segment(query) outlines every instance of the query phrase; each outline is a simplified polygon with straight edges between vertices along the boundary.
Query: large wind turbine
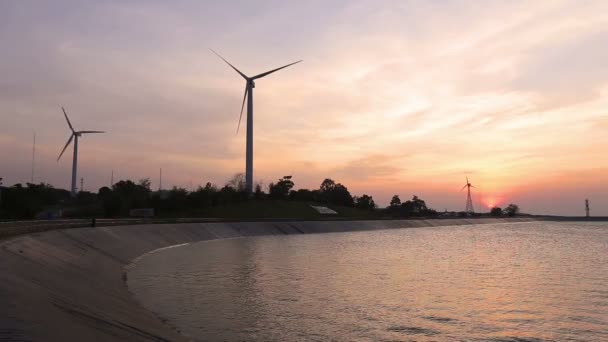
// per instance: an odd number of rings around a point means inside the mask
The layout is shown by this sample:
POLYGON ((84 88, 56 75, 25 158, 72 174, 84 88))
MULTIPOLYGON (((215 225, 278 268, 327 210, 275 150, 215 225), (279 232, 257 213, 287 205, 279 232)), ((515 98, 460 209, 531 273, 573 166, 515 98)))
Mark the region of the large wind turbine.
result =
POLYGON ((239 129, 246 98, 247 100, 247 123, 246 146, 246 190, 248 193, 252 193, 253 187, 253 89, 255 86, 255 80, 266 76, 277 71, 285 68, 300 62, 302 62, 302 60, 294 62, 284 66, 265 72, 252 77, 247 76, 231 64, 219 54, 211 49, 210 50, 214 53, 246 80, 244 96, 237 129, 237 134, 239 129))
POLYGON ((72 174, 71 189, 71 196, 74 197, 76 196, 76 190, 77 168, 78 142, 79 137, 83 134, 94 133, 106 133, 103 131, 75 131, 70 121, 64 108, 62 107, 63 112, 68 125, 72 133, 69 138, 66 144, 57 159, 57 162, 74 139, 73 156, 72 174))
POLYGON ((470 214, 474 214, 474 210, 471 196, 471 192, 470 188, 473 187, 474 189, 474 187, 469 181, 467 175, 466 179, 466 183, 461 190, 461 191, 466 188, 467 188, 467 200, 466 204, 465 213, 470 214))

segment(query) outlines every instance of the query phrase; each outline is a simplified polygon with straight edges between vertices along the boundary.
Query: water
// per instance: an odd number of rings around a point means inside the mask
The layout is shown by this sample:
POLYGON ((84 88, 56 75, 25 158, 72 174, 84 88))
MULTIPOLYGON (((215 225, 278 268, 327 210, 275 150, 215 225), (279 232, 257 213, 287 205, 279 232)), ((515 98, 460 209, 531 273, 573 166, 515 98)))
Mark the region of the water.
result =
POLYGON ((573 341, 608 341, 608 223, 540 223, 528 223, 426 228, 327 234, 249 238, 202 242, 156 252, 139 260, 128 276, 128 285, 140 302, 182 333, 197 341, 573 341))

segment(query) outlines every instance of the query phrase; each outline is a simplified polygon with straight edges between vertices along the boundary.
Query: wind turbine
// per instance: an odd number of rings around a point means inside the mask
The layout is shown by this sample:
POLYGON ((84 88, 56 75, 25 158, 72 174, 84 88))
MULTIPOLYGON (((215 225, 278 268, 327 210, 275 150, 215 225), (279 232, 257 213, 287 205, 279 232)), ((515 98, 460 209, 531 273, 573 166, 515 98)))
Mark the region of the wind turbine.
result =
POLYGON ((83 134, 96 133, 106 133, 103 131, 75 131, 70 121, 64 108, 62 107, 63 112, 68 125, 72 133, 69 138, 66 144, 57 159, 58 162, 69 145, 74 139, 73 156, 72 172, 71 191, 71 196, 74 197, 76 196, 76 190, 77 168, 78 144, 78 140, 83 134))
POLYGON ((255 86, 255 81, 277 71, 298 63, 302 62, 302 60, 297 61, 275 69, 262 73, 252 77, 249 77, 235 67, 215 51, 211 49, 210 50, 226 63, 246 80, 244 96, 237 129, 237 134, 239 129, 242 117, 245 101, 247 98, 247 122, 246 145, 246 190, 248 193, 252 193, 253 187, 253 89, 255 86))
POLYGON ((471 192, 470 187, 476 188, 469 182, 467 175, 466 179, 466 183, 461 190, 461 191, 465 188, 467 188, 467 200, 466 204, 465 213, 470 214, 474 214, 474 210, 471 196, 471 192))

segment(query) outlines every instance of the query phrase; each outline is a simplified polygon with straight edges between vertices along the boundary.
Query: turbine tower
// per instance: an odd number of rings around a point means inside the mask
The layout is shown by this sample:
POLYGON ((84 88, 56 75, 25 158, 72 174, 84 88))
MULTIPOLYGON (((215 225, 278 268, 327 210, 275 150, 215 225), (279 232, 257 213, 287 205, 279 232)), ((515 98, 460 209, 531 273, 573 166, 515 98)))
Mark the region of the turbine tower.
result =
POLYGON ((277 71, 298 63, 303 61, 302 60, 294 62, 278 68, 262 73, 252 77, 249 77, 236 68, 214 50, 210 49, 211 51, 226 63, 240 75, 245 79, 246 83, 243 101, 237 128, 237 134, 239 129, 242 117, 245 101, 247 98, 247 122, 246 145, 246 191, 251 194, 253 189, 253 89, 255 86, 255 80, 266 76, 277 71))
POLYGON ((466 179, 466 183, 461 190, 461 191, 465 188, 467 188, 467 198, 465 210, 465 213, 470 214, 474 214, 474 210, 471 196, 471 192, 470 188, 473 187, 474 189, 474 187, 469 181, 467 175, 466 179))
POLYGON ((66 144, 57 159, 58 162, 69 145, 74 139, 73 156, 72 170, 71 189, 71 196, 74 197, 76 196, 77 167, 78 145, 78 140, 83 134, 96 133, 106 133, 103 131, 75 131, 70 121, 64 108, 62 107, 63 112, 68 125, 72 133, 69 138, 66 144))

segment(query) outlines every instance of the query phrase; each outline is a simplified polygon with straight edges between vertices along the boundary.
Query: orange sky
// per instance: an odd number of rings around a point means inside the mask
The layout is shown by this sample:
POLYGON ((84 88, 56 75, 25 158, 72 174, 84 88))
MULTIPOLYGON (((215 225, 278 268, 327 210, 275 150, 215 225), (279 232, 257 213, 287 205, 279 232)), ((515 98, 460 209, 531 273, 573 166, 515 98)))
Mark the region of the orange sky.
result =
POLYGON ((55 160, 69 134, 59 106, 65 106, 77 129, 107 130, 109 134, 83 137, 80 145, 79 170, 88 191, 109 184, 112 169, 116 179, 150 177, 157 187, 158 169, 162 166, 165 186, 195 186, 210 181, 220 184, 244 169, 245 131, 235 132, 245 82, 207 49, 211 46, 247 74, 255 74, 304 58, 304 62, 257 81, 255 91, 255 141, 254 178, 265 184, 292 173, 297 187, 317 187, 326 176, 343 183, 355 194, 369 193, 384 206, 394 193, 405 199, 416 193, 438 210, 464 210, 465 194, 460 191, 467 174, 474 185, 475 207, 518 203, 525 212, 582 215, 584 199, 589 197, 594 215, 608 215, 608 133, 608 1, 483 2, 452 1, 428 2, 313 1, 300 4, 279 1, 203 4, 195 0, 172 4, 152 1, 135 5, 109 1, 100 4, 66 1, 45 4, 21 1, 0 3, 0 41, 3 47, 0 86, 0 175, 6 184, 29 181, 33 130, 38 138, 36 180, 69 188, 71 156, 68 152, 58 164, 55 160))

